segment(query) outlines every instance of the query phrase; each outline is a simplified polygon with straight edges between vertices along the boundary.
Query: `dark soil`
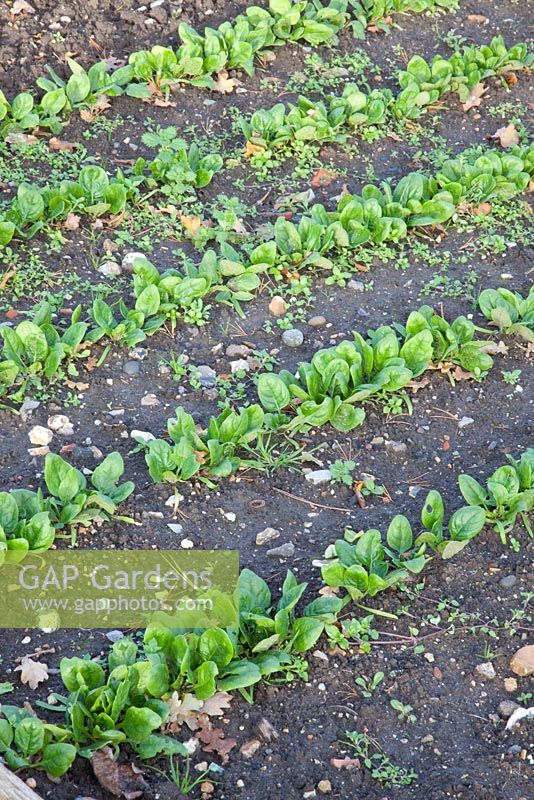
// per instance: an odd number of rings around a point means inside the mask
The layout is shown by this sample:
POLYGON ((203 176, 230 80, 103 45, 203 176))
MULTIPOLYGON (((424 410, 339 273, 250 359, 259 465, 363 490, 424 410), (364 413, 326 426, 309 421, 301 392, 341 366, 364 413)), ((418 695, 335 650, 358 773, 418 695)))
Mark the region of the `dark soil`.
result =
MULTIPOLYGON (((297 351, 283 346, 279 331, 267 334, 262 326, 269 313, 267 291, 246 306, 246 317, 237 328, 233 311, 214 306, 209 325, 200 330, 182 324, 173 337, 162 332, 151 338, 137 376, 123 374, 128 351, 115 352, 100 368, 79 378, 90 384, 79 406, 63 408, 64 389, 25 420, 0 410, 0 488, 39 485, 43 461, 27 455, 29 429, 60 410, 74 422, 72 462, 81 468, 97 465, 89 446, 124 454, 127 478, 136 481, 136 491, 123 510, 143 524, 139 527, 117 522, 78 536, 84 548, 178 548, 186 536, 199 548, 238 548, 242 565, 253 568, 277 588, 288 568, 310 583, 310 598, 320 586, 319 570, 311 565, 349 524, 353 529, 386 527, 393 513, 405 513, 416 527, 426 490, 438 488, 451 510, 461 505, 456 479, 463 471, 484 479, 510 455, 518 456, 532 441, 532 365, 525 347, 512 339, 485 381, 451 383, 446 375, 434 374, 430 384, 413 396, 414 414, 391 418, 371 408, 364 426, 348 435, 322 429, 302 440, 325 466, 340 457, 353 457, 359 472, 371 473, 390 491, 391 505, 374 498, 361 510, 350 488, 334 484, 313 489, 298 472, 246 473, 221 483, 211 492, 199 486, 182 488, 184 518, 174 519, 166 501, 173 489, 150 483, 142 454, 132 454, 132 428, 164 434, 166 419, 182 404, 202 423, 217 409, 213 394, 174 381, 159 368, 171 351, 188 354, 193 364, 209 364, 219 375, 231 372, 225 347, 243 343, 272 352, 288 370, 319 348, 385 323, 404 322, 407 312, 427 302, 443 309, 447 317, 473 313, 472 296, 484 287, 504 285, 526 294, 532 281, 532 254, 520 233, 512 243, 509 229, 502 229, 508 244, 503 253, 468 247, 474 235, 450 229, 438 240, 426 240, 436 257, 431 265, 411 250, 407 270, 396 269, 395 257, 354 276, 368 285, 364 293, 316 280, 308 317, 323 315, 327 323, 318 329, 299 323, 306 339, 297 351), (284 561, 267 557, 254 538, 268 525, 281 531, 276 544, 293 541, 296 555, 284 561), (425 287, 442 265, 463 291, 427 293, 425 287), (521 369, 520 390, 503 382, 501 370, 521 369), (147 409, 139 401, 153 391, 161 404, 147 409), (404 443, 407 451, 394 456, 386 441, 404 443), (166 525, 181 521, 184 532, 177 537, 166 525), (462 430, 457 422, 464 415, 475 421, 462 430), (469 289, 467 272, 476 272, 476 283, 469 289), (232 523, 222 513, 231 511, 237 516, 232 523)), ((326 657, 310 656, 310 682, 260 688, 251 707, 236 697, 223 727, 238 742, 212 794, 218 800, 300 800, 322 780, 331 780, 331 798, 373 800, 527 800, 532 770, 527 752, 531 738, 525 726, 507 734, 497 708, 501 702, 533 689, 524 677, 512 696, 504 688, 510 658, 532 631, 532 618, 525 615, 515 636, 504 624, 522 606, 534 582, 533 543, 518 526, 519 552, 502 546, 496 533, 485 532, 453 561, 435 561, 424 576, 416 597, 398 592, 386 594, 378 607, 400 616, 397 621, 375 617, 382 637, 369 656, 356 651, 328 654, 325 641, 319 649, 326 657), (367 731, 396 765, 414 769, 420 777, 410 786, 385 788, 371 778, 368 769, 338 770, 330 762, 353 752, 342 741, 347 730, 367 731), (255 736, 262 717, 270 721, 278 735, 247 760, 238 749, 255 736), (387 676, 370 701, 358 694, 354 678, 382 670, 387 676), (474 670, 483 661, 486 644, 494 650, 496 678, 485 683, 474 670), (424 653, 392 642, 392 634, 410 636, 412 626, 424 637, 424 653), (416 722, 403 725, 390 705, 391 697, 413 706, 416 722), (447 612, 437 608, 443 599, 456 602, 462 615, 450 632, 447 612), (511 589, 499 584, 508 575, 517 578, 511 589)), ((245 3, 166 2, 150 15, 134 2, 35 2, 36 14, 13 19, 5 3, 0 8, 0 87, 27 88, 48 62, 55 68, 69 50, 86 65, 100 57, 124 58, 133 49, 174 41, 177 22, 212 25, 235 15, 245 3), (49 26, 64 14, 72 19, 60 28, 64 41, 55 41, 49 26)), ((287 79, 303 68, 307 50, 289 46, 276 50, 276 60, 252 78, 240 77, 245 92, 227 97, 184 88, 173 96, 177 107, 160 109, 125 98, 116 99, 109 115, 121 114, 125 124, 109 138, 103 135, 86 145, 95 157, 111 169, 143 152, 140 135, 146 115, 162 126, 196 124, 228 151, 238 152, 242 143, 230 134, 230 103, 244 114, 292 97, 284 92, 287 79), (277 78, 265 90, 259 81, 277 78)), ((422 164, 439 136, 452 154, 486 140, 504 122, 487 110, 514 99, 528 104, 528 76, 521 76, 512 93, 500 82, 491 80, 478 118, 464 114, 450 97, 433 127, 419 132, 424 145, 388 139, 360 144, 357 158, 334 145, 320 154, 340 177, 316 192, 317 201, 331 204, 344 185, 354 192, 369 180, 367 168, 372 163, 377 180, 399 177, 422 164)), ((356 43, 347 32, 340 37, 341 52, 366 51, 386 76, 403 62, 403 54, 449 52, 441 37, 453 30, 471 42, 482 42, 501 32, 509 45, 525 37, 529 20, 526 3, 463 2, 460 13, 436 18, 405 17, 391 34, 356 43), (467 18, 474 13, 489 18, 485 25, 467 18)), ((4 631, 0 679, 18 683, 8 702, 34 702, 60 687, 57 670, 61 656, 105 653, 109 644, 102 631, 30 632, 31 642, 23 644, 24 631, 4 631), (50 666, 51 680, 34 692, 25 691, 13 670, 17 658, 45 645, 54 651, 42 657, 50 666)), ((44 240, 32 243, 51 270, 47 288, 57 292, 72 274, 97 283, 93 259, 104 255, 104 242, 83 229, 72 234, 59 255, 47 250, 44 240)), ((258 209, 256 218, 244 220, 249 231, 275 219, 274 203, 284 187, 263 185, 242 167, 221 173, 199 197, 206 204, 222 192, 258 209), (244 174, 247 189, 237 191, 233 181, 244 174)), ((54 800, 108 799, 81 758, 57 786, 36 772, 37 792, 54 800)), ((161 268, 177 265, 176 252, 193 248, 168 238, 148 256, 161 268)), ((178 790, 147 769, 148 799, 179 798, 178 790)), ((80 142, 81 123, 73 119, 62 138, 80 142)), ((290 162, 281 169, 290 192, 295 190, 290 162)), ((69 306, 92 299, 75 286, 69 306)), ((33 303, 33 291, 13 304, 20 311, 33 303)), ((317 48, 326 60, 330 51, 317 48)))

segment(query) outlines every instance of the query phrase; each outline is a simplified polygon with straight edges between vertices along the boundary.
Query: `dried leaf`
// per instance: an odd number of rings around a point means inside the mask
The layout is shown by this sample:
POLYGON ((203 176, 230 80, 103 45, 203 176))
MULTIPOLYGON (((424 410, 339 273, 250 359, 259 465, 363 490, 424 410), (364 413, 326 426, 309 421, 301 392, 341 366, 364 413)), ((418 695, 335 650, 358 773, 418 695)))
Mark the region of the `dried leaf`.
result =
POLYGON ((197 217, 193 217, 181 215, 180 220, 185 230, 191 232, 193 235, 196 234, 201 226, 201 219, 197 217))
POLYGON ((492 210, 491 204, 487 202, 482 202, 476 206, 472 208, 472 213, 476 216, 486 216, 490 214, 492 210))
POLYGON ((519 144, 519 136, 515 125, 511 123, 511 124, 500 128, 493 134, 492 138, 498 141, 501 146, 507 148, 519 144))
POLYGON ((204 701, 202 708, 202 713, 211 716, 223 716, 225 710, 228 709, 233 698, 230 693, 222 691, 218 691, 211 697, 204 701))
POLYGON ((462 108, 464 112, 466 112, 473 108, 477 107, 481 105, 481 99, 487 90, 487 88, 481 83, 477 83, 471 90, 466 102, 462 104, 462 108))
POLYGON ((256 153, 262 153, 267 149, 263 146, 258 144, 254 144, 253 142, 247 140, 244 155, 245 158, 249 158, 256 153))
POLYGON ((185 723, 191 731, 198 729, 198 719, 199 713, 203 706, 203 701, 197 699, 193 694, 187 693, 181 698, 176 690, 166 702, 169 709, 169 714, 164 728, 175 731, 185 723))
POLYGON ((429 376, 424 376, 418 381, 410 381, 407 385, 412 391, 415 394, 421 389, 426 387, 430 382, 429 376))
POLYGON ((104 95, 100 95, 92 106, 88 109, 84 109, 80 110, 80 116, 83 121, 90 123, 94 121, 94 119, 106 111, 111 105, 109 98, 104 95))
POLYGON ((359 759, 347 757, 341 758, 331 758, 330 762, 333 767, 339 770, 343 769, 348 771, 352 771, 356 769, 360 769, 361 765, 359 759))
POLYGON ((211 752, 215 753, 221 757, 223 763, 227 763, 229 759, 229 753, 237 744, 235 739, 225 737, 225 732, 219 728, 214 728, 207 714, 200 714, 198 719, 199 727, 196 737, 202 743, 202 749, 206 752, 211 752))
POLYGON ((11 131, 4 137, 6 142, 10 144, 23 145, 32 145, 38 143, 38 138, 31 134, 26 134, 20 131, 11 131))
POLYGON ((509 348, 501 339, 498 343, 489 341, 480 348, 482 352, 492 355, 508 355, 509 348))
POLYGON ((79 229, 81 217, 72 212, 68 212, 67 216, 62 226, 67 230, 72 231, 79 229))
POLYGON ((51 137, 48 143, 51 150, 58 151, 68 151, 72 152, 77 146, 77 144, 59 139, 58 137, 51 137))
POLYGON ((327 186, 333 182, 338 176, 334 173, 326 169, 320 168, 322 169, 317 170, 313 177, 312 176, 311 185, 315 188, 323 186, 327 186))
POLYGON ((107 746, 94 752, 91 758, 91 762, 95 776, 102 787, 116 797, 122 797, 126 800, 135 800, 143 796, 144 791, 148 788, 148 784, 144 781, 142 770, 134 764, 119 764, 114 760, 112 748, 107 746))
POLYGON ((474 22, 481 24, 485 24, 488 22, 488 18, 486 16, 478 14, 469 14, 467 17, 468 20, 474 22))
POLYGON ((213 90, 220 93, 225 94, 231 93, 236 87, 240 83, 235 79, 228 77, 228 72, 224 69, 217 72, 217 79, 214 84, 213 90))
POLYGON ((49 679, 48 670, 48 665, 44 663, 35 661, 28 657, 24 657, 20 665, 16 667, 14 671, 20 671, 21 673, 20 677, 23 684, 28 684, 31 689, 35 690, 39 684, 49 679))
POLYGON ((104 63, 106 64, 107 70, 113 71, 126 64, 126 60, 121 58, 117 58, 113 56, 109 56, 108 58, 104 59, 104 63))

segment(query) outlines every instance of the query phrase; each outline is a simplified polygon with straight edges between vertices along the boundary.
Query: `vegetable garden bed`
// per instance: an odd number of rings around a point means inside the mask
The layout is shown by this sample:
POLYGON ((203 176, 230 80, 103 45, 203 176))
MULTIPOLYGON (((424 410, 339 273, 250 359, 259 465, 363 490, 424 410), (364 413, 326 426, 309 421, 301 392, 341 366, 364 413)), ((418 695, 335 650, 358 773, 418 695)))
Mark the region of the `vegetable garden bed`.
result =
POLYGON ((532 622, 534 459, 531 436, 534 303, 531 256, 534 149, 528 135, 532 47, 524 42, 529 10, 515 1, 333 0, 329 3, 273 0, 268 8, 211 3, 95 4, 3 3, 0 12, 0 402, 0 556, 7 564, 56 549, 143 550, 238 549, 241 563, 239 628, 180 634, 156 627, 132 631, 37 629, 3 631, 0 670, 0 759, 24 781, 13 797, 99 798, 285 798, 337 797, 525 800, 532 775, 528 719, 506 723, 517 709, 532 707, 531 654, 532 622))

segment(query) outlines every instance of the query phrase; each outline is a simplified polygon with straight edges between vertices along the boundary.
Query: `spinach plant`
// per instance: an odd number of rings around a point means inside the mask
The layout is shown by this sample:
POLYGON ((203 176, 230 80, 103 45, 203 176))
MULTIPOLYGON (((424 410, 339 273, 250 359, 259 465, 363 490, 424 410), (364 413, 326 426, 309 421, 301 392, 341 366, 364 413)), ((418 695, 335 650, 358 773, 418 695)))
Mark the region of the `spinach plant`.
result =
POLYGON ((89 350, 86 344, 87 324, 79 320, 81 313, 81 306, 77 307, 72 314, 71 323, 64 331, 57 328, 52 322, 52 310, 48 303, 44 302, 35 307, 33 320, 26 320, 18 324, 14 329, 6 325, 0 326, 0 335, 3 340, 0 365, 0 396, 9 394, 10 399, 16 402, 20 401, 28 390, 41 389, 45 383, 51 384, 62 380, 67 376, 78 376, 74 361, 89 355, 89 350))
POLYGON ((501 333, 518 335, 529 342, 534 342, 534 286, 531 286, 528 296, 524 298, 518 293, 513 292, 505 288, 491 289, 486 289, 482 291, 478 299, 479 308, 483 314, 501 333))
POLYGON ((534 448, 528 448, 518 461, 508 456, 509 463, 498 468, 487 481, 485 488, 470 475, 462 474, 458 480, 461 493, 469 506, 477 509, 485 515, 485 522, 497 530, 503 543, 506 543, 506 536, 514 528, 518 514, 531 538, 533 533, 527 514, 534 508, 534 448))
POLYGON ((61 777, 71 766, 77 754, 77 748, 69 741, 70 737, 69 732, 62 727, 46 723, 25 709, 20 709, 14 706, 3 704, 1 709, 3 716, 0 720, 0 752, 6 764, 14 771, 25 768, 41 769, 55 778, 61 777))
POLYGON ((212 478, 227 477, 236 471, 243 461, 239 454, 239 448, 253 441, 262 429, 265 415, 263 409, 258 405, 253 405, 234 411, 228 408, 216 417, 211 417, 207 429, 199 433, 194 418, 182 408, 177 408, 175 418, 168 419, 167 428, 171 444, 163 439, 147 439, 143 437, 135 437, 141 449, 145 449, 145 458, 152 480, 157 483, 164 482, 172 483, 185 482, 194 477, 213 488, 212 478))

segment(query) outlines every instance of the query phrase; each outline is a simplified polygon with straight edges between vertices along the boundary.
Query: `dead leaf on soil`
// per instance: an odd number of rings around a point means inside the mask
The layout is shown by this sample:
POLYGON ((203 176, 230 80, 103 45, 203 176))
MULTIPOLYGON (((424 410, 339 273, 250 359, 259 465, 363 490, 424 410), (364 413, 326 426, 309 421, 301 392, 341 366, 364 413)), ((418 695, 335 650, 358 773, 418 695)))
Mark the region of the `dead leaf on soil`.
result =
POLYGON ((67 216, 62 226, 67 230, 73 231, 79 229, 81 217, 72 212, 68 212, 67 216))
POLYGON ((482 202, 476 206, 472 208, 472 213, 476 216, 486 216, 490 214, 492 210, 491 204, 487 202, 482 202))
POLYGON ((482 352, 492 355, 508 355, 509 348, 501 339, 498 343, 489 341, 484 345, 480 348, 482 352))
POLYGON ((20 131, 12 131, 4 137, 6 142, 10 144, 23 145, 32 145, 38 143, 38 138, 31 134, 25 134, 20 131))
POLYGON ((425 376, 418 381, 410 381, 406 386, 411 389, 414 394, 415 394, 421 389, 425 388, 430 382, 429 376, 425 376))
POLYGON ((338 591, 335 587, 325 586, 318 591, 319 596, 320 595, 326 597, 337 597, 338 595, 338 591))
POLYGON ((477 14, 469 14, 467 17, 468 20, 474 22, 481 24, 485 24, 488 22, 488 18, 486 16, 477 14))
POLYGON ((197 699, 193 694, 187 693, 181 698, 176 690, 166 702, 169 709, 169 715, 165 724, 165 730, 176 731, 185 723, 191 731, 198 729, 198 717, 203 705, 203 701, 197 699))
POLYGON ((35 661, 28 657, 24 657, 20 665, 16 667, 14 671, 20 671, 21 673, 20 677, 23 684, 28 684, 31 689, 35 690, 39 684, 49 679, 48 670, 48 665, 44 663, 35 661))
POLYGON ((519 144, 519 137, 515 124, 511 123, 509 125, 499 128, 491 138, 497 140, 502 147, 508 148, 519 144))
POLYGON ((228 72, 224 69, 217 72, 217 79, 214 84, 213 89, 215 91, 222 94, 228 94, 232 92, 239 85, 239 81, 235 79, 228 77, 228 72))
POLYGON ((223 763, 227 763, 229 759, 229 753, 237 744, 236 740, 231 738, 226 738, 224 730, 218 728, 214 728, 207 714, 200 714, 198 719, 199 727, 196 737, 202 744, 202 749, 206 752, 215 753, 221 757, 223 763))
POLYGON ((261 153, 265 152, 265 147, 247 140, 245 148, 244 157, 249 158, 256 153, 261 153))
POLYGON ((466 112, 481 105, 481 99, 488 89, 481 83, 477 83, 471 90, 466 102, 462 104, 462 108, 464 112, 466 112))
POLYGON ((109 98, 104 95, 100 95, 95 102, 89 109, 84 109, 80 110, 80 116, 82 120, 89 123, 93 122, 96 118, 110 108, 111 104, 109 98))
POLYGON ((331 758, 330 762, 333 767, 339 770, 343 770, 352 771, 356 769, 360 769, 361 765, 359 759, 347 757, 341 758, 331 758))
POLYGON ((327 186, 333 182, 338 176, 334 173, 324 168, 320 168, 313 176, 311 181, 311 185, 315 188, 325 186, 327 186))
POLYGON ((185 230, 195 235, 198 231, 202 223, 200 218, 181 215, 180 220, 185 230))
POLYGON ((117 58, 113 56, 109 56, 109 57, 103 60, 106 65, 107 69, 112 71, 118 69, 126 64, 126 60, 121 58, 117 58))
MULTIPOLYGON (((374 23, 372 23, 367 26, 367 31, 373 33, 385 33, 384 28, 374 23)), ((382 21, 386 25, 391 25, 393 21, 392 16, 385 16, 382 21)))
POLYGON ((68 151, 72 152, 77 146, 78 144, 67 141, 62 140, 57 137, 51 137, 48 143, 51 150, 56 151, 68 151))
POLYGON ((229 708, 232 700, 232 696, 230 693, 222 691, 218 691, 211 697, 204 701, 202 708, 202 713, 210 716, 217 716, 215 717, 223 716, 225 710, 229 708))
POLYGON ((142 770, 134 764, 119 764, 114 760, 112 748, 107 746, 93 753, 91 762, 95 776, 102 787, 116 797, 122 797, 126 800, 135 800, 141 797, 148 786, 144 779, 142 770))
POLYGON ((67 387, 75 391, 84 391, 88 389, 90 384, 68 380, 65 383, 67 387))

